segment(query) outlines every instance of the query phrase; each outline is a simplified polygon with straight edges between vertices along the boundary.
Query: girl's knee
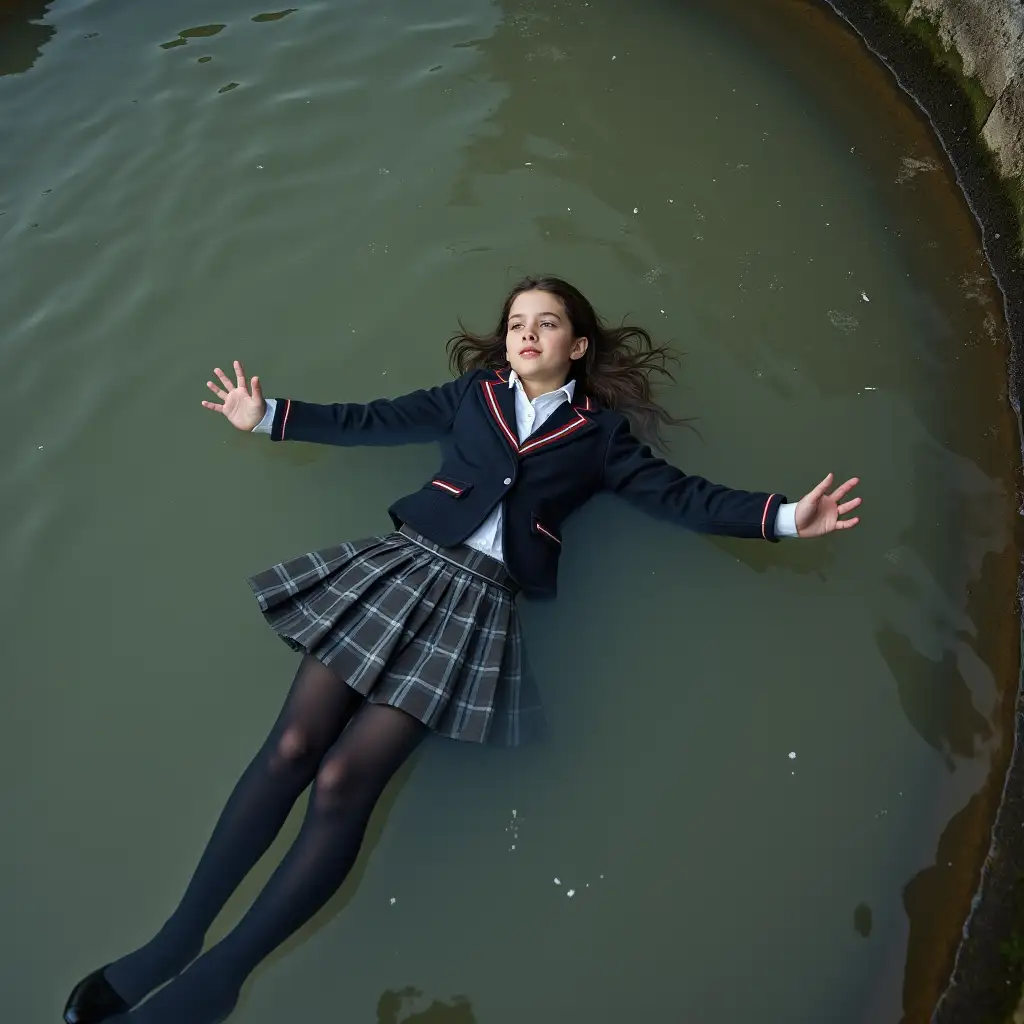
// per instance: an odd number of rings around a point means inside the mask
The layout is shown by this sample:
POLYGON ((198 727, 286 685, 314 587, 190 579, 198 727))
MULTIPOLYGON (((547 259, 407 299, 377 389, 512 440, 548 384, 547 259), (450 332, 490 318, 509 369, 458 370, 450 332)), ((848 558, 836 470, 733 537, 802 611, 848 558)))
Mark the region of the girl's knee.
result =
POLYGON ((315 778, 313 794, 314 800, 329 807, 347 805, 362 801, 373 787, 372 781, 360 767, 355 759, 342 756, 335 756, 325 761, 318 770, 315 778))
POLYGON ((322 796, 333 799, 342 797, 351 786, 354 774, 346 758, 336 757, 323 764, 317 774, 315 785, 318 793, 322 796))
POLYGON ((279 762, 285 766, 292 766, 308 760, 313 754, 313 739, 305 728, 294 724, 285 729, 278 741, 275 753, 279 762))

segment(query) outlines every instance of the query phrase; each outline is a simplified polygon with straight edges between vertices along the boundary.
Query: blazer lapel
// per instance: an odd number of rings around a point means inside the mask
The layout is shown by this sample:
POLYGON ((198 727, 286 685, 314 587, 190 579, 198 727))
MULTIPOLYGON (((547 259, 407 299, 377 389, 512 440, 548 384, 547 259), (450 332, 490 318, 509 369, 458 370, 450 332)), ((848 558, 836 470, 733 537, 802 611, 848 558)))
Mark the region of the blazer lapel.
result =
POLYGON ((519 443, 516 422, 514 389, 509 387, 507 376, 503 373, 496 373, 494 378, 481 381, 482 394, 488 417, 497 431, 517 455, 519 451, 519 443))
POLYGON ((565 402, 532 434, 521 445, 518 439, 514 388, 509 387, 507 372, 497 371, 492 379, 481 382, 482 393, 488 416, 495 428, 516 455, 525 456, 548 449, 574 439, 591 427, 592 423, 587 413, 596 411, 596 407, 587 396, 578 394, 573 404, 565 402))
POLYGON ((532 434, 520 445, 519 452, 522 457, 547 450, 575 439, 592 427, 592 422, 585 412, 594 411, 593 403, 585 396, 581 396, 572 404, 565 402, 532 434))

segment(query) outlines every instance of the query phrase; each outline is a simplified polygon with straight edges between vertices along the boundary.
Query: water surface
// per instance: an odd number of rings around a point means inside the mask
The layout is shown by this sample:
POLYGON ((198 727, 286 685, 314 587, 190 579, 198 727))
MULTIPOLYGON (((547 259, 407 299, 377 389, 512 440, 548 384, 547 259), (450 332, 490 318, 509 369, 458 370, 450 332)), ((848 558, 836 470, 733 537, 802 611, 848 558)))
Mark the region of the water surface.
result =
MULTIPOLYGON (((1002 388, 1005 339, 973 224, 920 117, 840 29, 797 0, 742 4, 401 0, 311 4, 272 11, 234 0, 126 7, 109 0, 24 4, 0 45, 0 359, 4 428, 0 483, 3 686, 2 991, 12 1021, 52 1022, 77 976, 144 940, 174 904, 233 782, 269 728, 294 669, 294 656, 264 626, 243 578, 295 553, 387 529, 386 505, 434 468, 431 448, 326 450, 236 436, 199 405, 211 367, 241 356, 270 393, 326 401, 387 396, 446 379, 444 343, 457 321, 489 328, 507 285, 525 270, 555 271, 576 282, 611 320, 629 315, 685 354, 666 404, 699 428, 669 435, 673 460, 719 481, 801 495, 828 471, 863 476, 864 526, 842 538, 772 546, 693 536, 599 499, 568 524, 560 601, 522 610, 553 733, 546 748, 514 755, 432 743, 388 793, 354 877, 316 922, 258 971, 233 1020, 399 1021, 437 999, 432 1019, 482 1023, 650 1020, 803 1024, 922 1020, 973 864, 971 841, 937 845, 950 820, 980 807, 1006 739, 1000 724, 1015 671, 1013 515, 1015 429, 1002 388)), ((297 826, 295 821, 216 927, 220 935, 260 884, 297 826)))

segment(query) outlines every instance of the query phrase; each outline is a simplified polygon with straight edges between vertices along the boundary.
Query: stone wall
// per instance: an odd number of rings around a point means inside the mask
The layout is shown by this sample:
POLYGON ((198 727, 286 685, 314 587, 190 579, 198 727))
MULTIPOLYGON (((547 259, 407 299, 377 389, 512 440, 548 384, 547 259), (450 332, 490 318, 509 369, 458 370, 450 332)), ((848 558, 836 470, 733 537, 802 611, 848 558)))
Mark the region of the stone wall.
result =
POLYGON ((1024 195, 1024 0, 910 0, 885 0, 896 11, 910 31, 936 37, 944 53, 938 54, 964 82, 965 89, 972 94, 979 129, 986 144, 994 155, 999 173, 1012 181, 1014 188, 1024 195))

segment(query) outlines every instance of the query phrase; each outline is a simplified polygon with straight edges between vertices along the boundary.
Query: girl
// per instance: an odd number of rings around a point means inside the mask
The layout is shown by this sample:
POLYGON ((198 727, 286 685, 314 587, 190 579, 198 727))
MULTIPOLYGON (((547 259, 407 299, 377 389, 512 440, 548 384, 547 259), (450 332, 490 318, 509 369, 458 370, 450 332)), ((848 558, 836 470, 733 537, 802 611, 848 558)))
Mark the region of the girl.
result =
POLYGON ((814 537, 855 526, 859 518, 840 518, 861 503, 845 497, 858 482, 855 477, 830 492, 832 473, 795 505, 778 494, 732 490, 683 473, 651 453, 630 428, 657 435, 659 424, 676 422, 651 396, 649 374, 665 371, 666 353, 642 328, 607 328, 580 291, 558 278, 525 279, 511 291, 492 336, 455 335, 448 344, 457 379, 437 388, 367 404, 314 405, 288 399, 264 399, 257 377, 248 382, 237 360, 234 384, 219 368, 208 386, 220 401, 201 403, 240 430, 268 433, 272 439, 348 445, 440 441, 442 466, 419 490, 400 499, 389 509, 395 532, 303 555, 249 579, 266 621, 302 658, 279 719, 231 794, 179 906, 148 944, 91 974, 75 987, 65 1009, 66 1024, 208 1024, 228 1017, 251 970, 320 908, 342 883, 356 858, 371 810, 389 780, 430 730, 455 739, 516 745, 532 731, 537 709, 527 698, 516 597, 554 596, 563 522, 599 490, 613 491, 644 510, 699 531, 772 541, 782 536, 814 537), (305 820, 294 844, 240 923, 226 938, 199 957, 206 931, 237 886, 273 841, 298 796, 313 784, 305 820), (172 982, 138 1009, 131 1009, 171 978, 172 982))

